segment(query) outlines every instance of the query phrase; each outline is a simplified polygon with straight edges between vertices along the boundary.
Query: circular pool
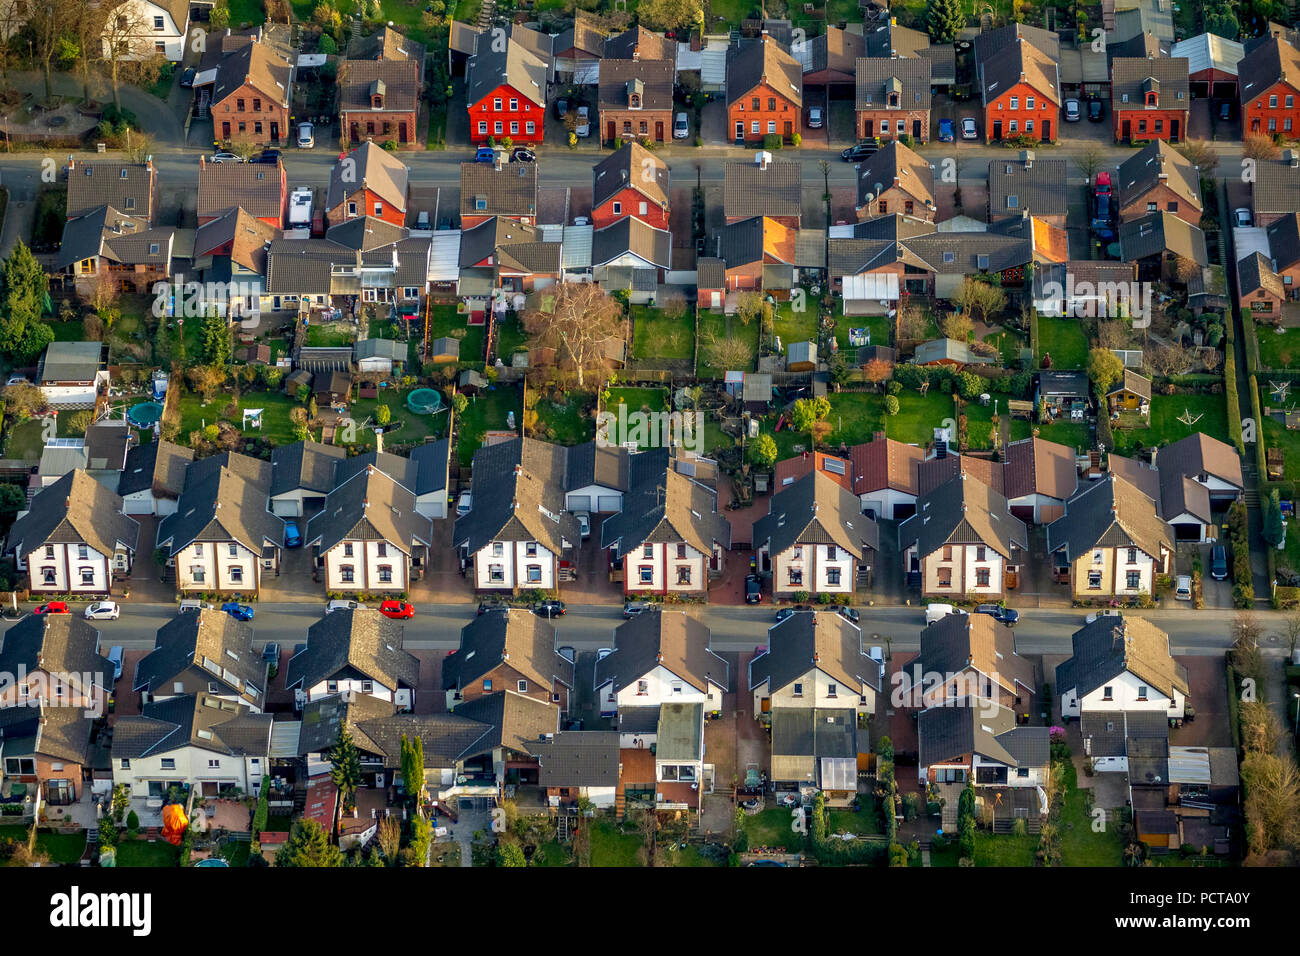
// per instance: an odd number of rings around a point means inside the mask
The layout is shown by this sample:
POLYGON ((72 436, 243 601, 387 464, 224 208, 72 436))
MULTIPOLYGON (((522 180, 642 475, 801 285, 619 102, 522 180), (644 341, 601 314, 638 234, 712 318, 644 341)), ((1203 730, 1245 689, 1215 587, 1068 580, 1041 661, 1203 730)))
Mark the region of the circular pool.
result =
POLYGON ((426 388, 422 388, 412 391, 407 398, 407 407, 415 414, 432 414, 440 410, 442 406, 442 396, 437 390, 426 388))
POLYGON ((144 402, 132 406, 127 412, 127 416, 131 423, 141 428, 151 428, 160 419, 164 409, 162 404, 155 402, 144 402))

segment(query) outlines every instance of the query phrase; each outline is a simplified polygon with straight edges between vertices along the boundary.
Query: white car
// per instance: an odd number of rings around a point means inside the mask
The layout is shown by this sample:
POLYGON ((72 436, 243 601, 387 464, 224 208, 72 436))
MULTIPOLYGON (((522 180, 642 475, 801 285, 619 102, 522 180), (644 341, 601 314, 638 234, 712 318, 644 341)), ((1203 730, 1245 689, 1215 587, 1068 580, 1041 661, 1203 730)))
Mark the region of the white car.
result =
POLYGON ((1253 218, 1250 209, 1243 207, 1234 210, 1234 221, 1236 226, 1241 227, 1250 227, 1253 223, 1253 218))
POLYGON ((689 133, 689 124, 686 112, 678 112, 675 117, 673 131, 673 138, 678 139, 683 139, 688 137, 689 133))
POLYGON ((1122 616, 1120 611, 1116 609, 1108 609, 1091 613, 1085 617, 1085 624, 1091 624, 1103 617, 1115 617, 1117 618, 1122 616))
POLYGON ((243 163, 244 161, 241 157, 233 153, 223 151, 215 153, 210 159, 210 162, 214 164, 231 163, 243 163))
POLYGON ((1178 575, 1176 579, 1175 596, 1176 600, 1186 600, 1190 601, 1192 598, 1192 580, 1190 575, 1178 575))
POLYGON ((354 610, 365 609, 366 605, 358 601, 342 599, 331 600, 327 603, 326 614, 341 610, 354 610))
POLYGON ((927 625, 942 619, 951 614, 966 615, 965 611, 950 604, 942 603, 931 603, 925 607, 925 620, 927 625))
POLYGON ((814 106, 809 108, 808 117, 808 128, 813 129, 820 129, 824 123, 824 113, 822 107, 814 106))
POLYGON ((298 130, 298 147, 304 149, 310 149, 314 147, 314 127, 312 123, 308 122, 299 123, 298 130))
POLYGON ((180 601, 179 608, 180 613, 197 612, 204 610, 214 610, 214 606, 210 603, 194 599, 188 599, 180 601))
POLYGON ((578 512, 575 516, 579 526, 581 538, 584 540, 590 537, 591 531, 590 514, 586 512, 578 512))
POLYGON ((960 126, 962 139, 967 140, 974 140, 978 138, 977 126, 973 117, 964 117, 961 121, 960 126))
POLYGON ((470 512, 472 508, 472 494, 469 490, 461 493, 457 501, 456 510, 457 517, 462 517, 470 512))
POLYGON ((120 615, 120 608, 114 601, 102 601, 90 604, 84 612, 84 617, 88 620, 117 620, 120 615))
POLYGON ((1076 99, 1068 99, 1065 104, 1065 115, 1064 117, 1067 122, 1077 122, 1081 120, 1082 114, 1079 101, 1076 99))
POLYGON ((589 108, 586 105, 578 107, 577 113, 577 121, 575 130, 575 134, 580 138, 584 138, 590 136, 589 108))

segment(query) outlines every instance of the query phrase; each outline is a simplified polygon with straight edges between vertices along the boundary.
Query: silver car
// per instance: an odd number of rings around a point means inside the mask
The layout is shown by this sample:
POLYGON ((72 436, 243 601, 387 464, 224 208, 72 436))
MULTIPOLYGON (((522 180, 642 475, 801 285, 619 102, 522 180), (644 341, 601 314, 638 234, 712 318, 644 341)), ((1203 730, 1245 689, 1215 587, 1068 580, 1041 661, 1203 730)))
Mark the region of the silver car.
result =
POLYGON ((308 122, 299 123, 298 130, 298 147, 304 149, 310 149, 314 147, 314 127, 312 123, 308 122))

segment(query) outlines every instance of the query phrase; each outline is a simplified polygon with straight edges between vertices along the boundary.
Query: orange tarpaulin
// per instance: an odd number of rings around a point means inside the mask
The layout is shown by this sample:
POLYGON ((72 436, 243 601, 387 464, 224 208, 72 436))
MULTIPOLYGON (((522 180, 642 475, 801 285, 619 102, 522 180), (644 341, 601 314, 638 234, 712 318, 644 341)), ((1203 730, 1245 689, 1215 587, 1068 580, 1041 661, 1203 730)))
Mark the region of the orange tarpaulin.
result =
POLYGON ((163 837, 173 844, 179 846, 188 827, 188 820, 181 805, 176 803, 165 806, 162 813, 163 823, 163 837))

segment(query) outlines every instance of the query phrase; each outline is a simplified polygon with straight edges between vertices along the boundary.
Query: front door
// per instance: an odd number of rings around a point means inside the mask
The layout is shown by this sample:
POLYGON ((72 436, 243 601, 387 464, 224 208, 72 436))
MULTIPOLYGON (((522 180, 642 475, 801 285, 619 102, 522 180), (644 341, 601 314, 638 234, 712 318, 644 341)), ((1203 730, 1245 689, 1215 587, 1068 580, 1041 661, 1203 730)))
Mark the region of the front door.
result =
POLYGON ((609 121, 607 124, 607 141, 612 143, 616 138, 616 127, 614 121, 609 121))
POLYGON ((737 143, 743 143, 745 136, 745 129, 743 121, 736 121, 735 126, 735 139, 737 143))
POLYGON ((1122 123, 1122 131, 1121 139, 1125 141, 1129 140, 1131 137, 1131 121, 1125 119, 1122 123))
POLYGON ((278 142, 280 138, 279 126, 278 121, 272 121, 270 124, 270 137, 272 142, 278 142))
POLYGON ((1044 120, 1042 123, 1042 142, 1050 142, 1051 138, 1051 120, 1044 120))
POLYGON ((1180 121, 1175 119, 1170 121, 1170 137, 1171 141, 1178 141, 1180 134, 1180 121))
POLYGON ((225 141, 229 140, 231 135, 231 125, 229 121, 222 122, 222 132, 221 139, 225 141))
POLYGON ((791 139, 793 134, 792 121, 784 121, 784 131, 783 133, 785 141, 789 142, 791 139))
POLYGON ((655 127, 655 137, 656 141, 663 142, 665 141, 665 127, 663 121, 657 121, 655 127))
POLYGON ((993 124, 992 140, 1001 140, 1002 136, 1002 120, 995 120, 993 124))
POLYGON ((918 119, 913 119, 912 132, 913 139, 920 141, 922 138, 922 122, 918 119))

